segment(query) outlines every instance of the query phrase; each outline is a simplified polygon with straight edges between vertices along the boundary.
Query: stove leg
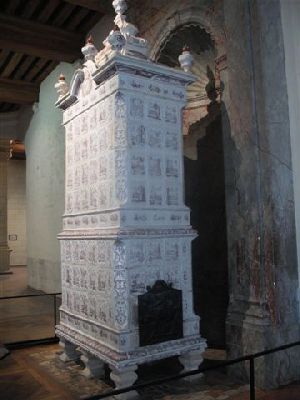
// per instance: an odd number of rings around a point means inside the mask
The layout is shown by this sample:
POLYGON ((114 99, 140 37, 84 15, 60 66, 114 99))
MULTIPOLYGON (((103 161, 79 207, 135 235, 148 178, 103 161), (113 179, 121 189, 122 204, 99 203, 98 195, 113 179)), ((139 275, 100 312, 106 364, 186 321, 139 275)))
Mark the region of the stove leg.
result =
MULTIPOLYGON (((119 369, 116 368, 110 365, 111 370, 110 377, 115 384, 115 389, 119 389, 124 388, 130 386, 134 384, 137 378, 137 374, 135 372, 137 368, 137 366, 136 365, 119 369)), ((114 396, 118 400, 127 400, 136 398, 138 395, 136 391, 133 390, 119 395, 114 396)))
MULTIPOLYGON (((203 351, 199 350, 195 350, 188 353, 182 354, 179 358, 180 363, 182 364, 184 368, 181 372, 184 373, 198 369, 203 360, 202 353, 203 355, 203 351)), ((203 374, 199 373, 199 374, 188 376, 184 378, 187 381, 193 381, 203 377, 203 374)))
POLYGON ((76 346, 70 342, 66 341, 65 339, 61 339, 59 343, 59 345, 63 348, 63 352, 60 356, 59 359, 65 362, 70 361, 74 361, 79 359, 80 355, 76 349, 77 346, 76 346))
POLYGON ((104 363, 98 358, 94 356, 93 356, 84 350, 80 349, 81 356, 80 357, 81 361, 84 363, 85 367, 83 371, 81 371, 81 375, 82 375, 89 379, 93 378, 97 378, 104 377, 104 363))

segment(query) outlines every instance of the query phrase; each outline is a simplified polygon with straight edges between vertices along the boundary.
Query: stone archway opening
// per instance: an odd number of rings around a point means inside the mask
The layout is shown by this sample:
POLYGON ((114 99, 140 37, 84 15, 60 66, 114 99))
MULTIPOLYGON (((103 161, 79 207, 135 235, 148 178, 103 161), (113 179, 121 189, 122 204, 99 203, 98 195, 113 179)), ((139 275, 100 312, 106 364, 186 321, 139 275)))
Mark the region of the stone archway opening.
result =
POLYGON ((163 43, 157 56, 156 60, 160 63, 173 67, 178 66, 178 57, 186 43, 190 47, 195 60, 192 72, 199 78, 188 90, 188 104, 184 111, 183 136, 185 160, 185 202, 191 209, 191 224, 198 232, 198 237, 193 241, 192 251, 194 306, 195 312, 201 316, 201 335, 207 339, 209 347, 222 348, 226 347, 225 323, 229 297, 225 197, 225 180, 223 140, 220 95, 221 89, 217 74, 215 61, 217 56, 215 44, 210 34, 205 31, 199 24, 188 24, 176 28, 163 43))

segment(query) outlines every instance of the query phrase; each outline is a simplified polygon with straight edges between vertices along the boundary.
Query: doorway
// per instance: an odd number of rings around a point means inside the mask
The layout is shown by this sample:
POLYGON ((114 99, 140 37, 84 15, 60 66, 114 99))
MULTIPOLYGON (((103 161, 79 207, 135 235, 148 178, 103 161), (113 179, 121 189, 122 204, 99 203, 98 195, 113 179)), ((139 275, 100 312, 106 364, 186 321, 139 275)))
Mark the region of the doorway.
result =
POLYGON ((221 110, 215 83, 215 45, 209 34, 198 25, 180 26, 175 29, 161 47, 157 61, 171 67, 178 67, 178 57, 181 53, 183 46, 187 44, 191 49, 194 59, 192 71, 199 79, 188 88, 188 102, 184 112, 183 136, 185 160, 185 203, 191 210, 191 225, 198 233, 198 237, 192 242, 192 256, 194 307, 195 313, 201 316, 200 333, 207 341, 209 347, 225 349, 226 345, 225 323, 229 297, 225 197, 225 179, 223 141, 221 110))

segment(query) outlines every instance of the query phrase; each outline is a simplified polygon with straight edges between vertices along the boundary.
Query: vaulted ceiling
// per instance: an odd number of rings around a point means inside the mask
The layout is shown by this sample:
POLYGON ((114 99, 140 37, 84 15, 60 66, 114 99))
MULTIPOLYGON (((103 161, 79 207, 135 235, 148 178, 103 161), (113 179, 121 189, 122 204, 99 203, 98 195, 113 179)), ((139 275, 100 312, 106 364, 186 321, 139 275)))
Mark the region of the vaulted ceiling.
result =
POLYGON ((73 62, 81 56, 80 50, 89 31, 101 18, 104 14, 113 12, 111 1, 107 0, 7 0, 0 2, 0 112, 16 111, 24 104, 31 104, 38 99, 39 85, 60 61, 73 62))

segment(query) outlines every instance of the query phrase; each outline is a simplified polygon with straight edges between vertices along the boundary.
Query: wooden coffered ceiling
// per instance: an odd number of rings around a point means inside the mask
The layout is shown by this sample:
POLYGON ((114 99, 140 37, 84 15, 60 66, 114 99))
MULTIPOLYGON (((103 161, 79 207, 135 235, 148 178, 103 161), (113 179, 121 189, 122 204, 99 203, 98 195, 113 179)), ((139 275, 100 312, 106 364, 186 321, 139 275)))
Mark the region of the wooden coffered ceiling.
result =
POLYGON ((101 18, 104 14, 113 12, 111 1, 107 0, 8 0, 0 2, 0 112, 8 112, 18 110, 22 104, 31 104, 38 99, 39 85, 60 61, 73 62, 81 56, 80 50, 89 31, 101 18))

